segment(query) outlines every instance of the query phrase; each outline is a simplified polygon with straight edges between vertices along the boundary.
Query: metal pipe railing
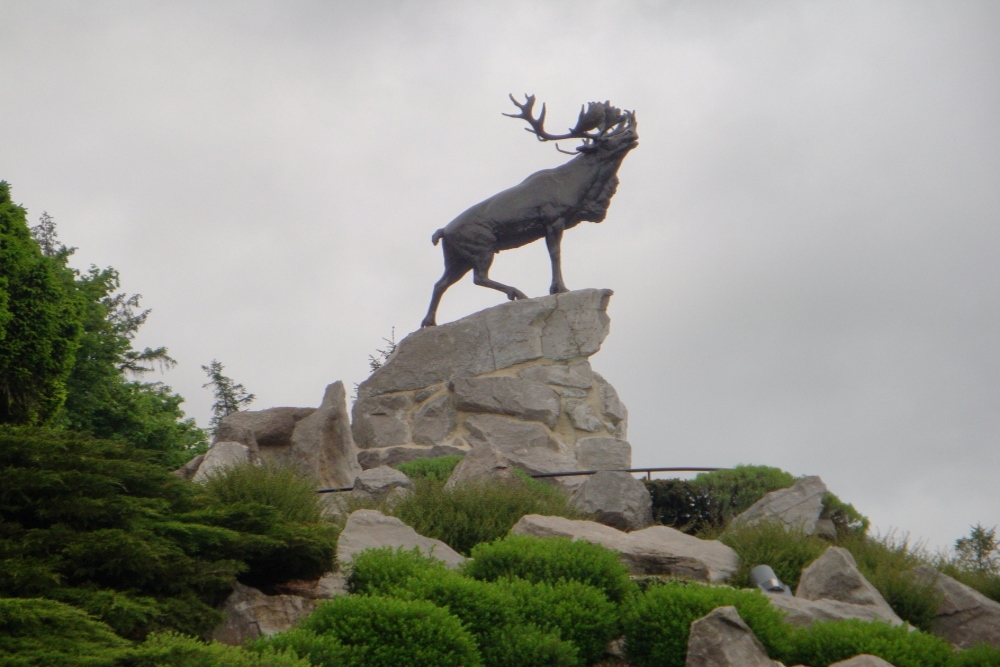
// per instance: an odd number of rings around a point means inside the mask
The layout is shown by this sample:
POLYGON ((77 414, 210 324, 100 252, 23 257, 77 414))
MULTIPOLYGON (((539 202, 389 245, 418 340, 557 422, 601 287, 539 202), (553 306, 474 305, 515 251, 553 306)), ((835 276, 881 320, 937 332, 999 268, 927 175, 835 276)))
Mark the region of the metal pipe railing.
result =
MULTIPOLYGON (((575 471, 531 474, 529 476, 533 478, 546 478, 566 476, 592 475, 603 471, 635 473, 646 473, 646 480, 652 480, 652 472, 710 472, 724 469, 716 467, 659 467, 657 468, 641 468, 598 470, 575 471)), ((345 487, 318 489, 316 493, 329 493, 344 492, 353 490, 353 486, 349 487, 345 487)))

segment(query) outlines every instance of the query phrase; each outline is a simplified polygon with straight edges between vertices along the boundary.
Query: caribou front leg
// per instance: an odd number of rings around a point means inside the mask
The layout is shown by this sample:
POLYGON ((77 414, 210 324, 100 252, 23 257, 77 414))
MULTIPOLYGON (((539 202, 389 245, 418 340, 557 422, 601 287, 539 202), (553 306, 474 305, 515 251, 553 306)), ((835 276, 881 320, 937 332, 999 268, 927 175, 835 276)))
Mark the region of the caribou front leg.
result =
POLYGON ((565 220, 561 217, 551 225, 546 227, 546 244, 550 256, 552 269, 552 280, 550 288, 550 294, 555 294, 569 291, 564 283, 561 271, 561 241, 563 232, 565 229, 565 220))
POLYGON ((495 255, 491 252, 480 257, 473 268, 473 280, 476 285, 488 287, 505 293, 509 300, 524 299, 528 298, 525 294, 516 288, 493 280, 488 277, 488 272, 495 255))

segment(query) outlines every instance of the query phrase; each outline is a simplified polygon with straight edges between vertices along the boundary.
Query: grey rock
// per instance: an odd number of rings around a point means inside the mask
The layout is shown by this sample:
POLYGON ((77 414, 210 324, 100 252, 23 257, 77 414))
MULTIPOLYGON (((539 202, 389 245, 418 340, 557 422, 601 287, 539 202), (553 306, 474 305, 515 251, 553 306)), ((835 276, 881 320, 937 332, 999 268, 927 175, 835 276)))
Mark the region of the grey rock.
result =
POLYGON ((463 446, 459 446, 460 440, 451 445, 436 445, 431 447, 412 445, 360 450, 357 457, 359 463, 362 469, 369 469, 385 465, 393 467, 397 465, 422 458, 437 458, 443 456, 465 455, 469 450, 463 446))
POLYGON ((586 478, 572 496, 571 505, 582 512, 591 516, 596 521, 623 531, 632 531, 648 527, 653 522, 651 497, 644 484, 626 472, 603 471, 586 478))
POLYGON ((717 541, 701 540, 664 526, 655 526, 631 533, 626 533, 599 523, 532 514, 524 516, 509 532, 540 537, 563 537, 575 540, 581 539, 604 546, 618 553, 623 564, 635 575, 673 575, 705 581, 718 582, 729 578, 738 566, 738 557, 732 549, 717 541))
POLYGON ((412 419, 412 438, 415 443, 425 445, 435 445, 442 444, 457 427, 457 413, 451 398, 448 394, 443 394, 422 405, 414 412, 412 419))
POLYGON ((422 389, 414 393, 413 398, 415 404, 421 404, 436 393, 440 391, 444 388, 444 384, 436 384, 422 389))
POLYGON ((470 445, 474 447, 478 444, 487 444, 503 452, 511 452, 517 450, 542 449, 561 453, 562 449, 548 429, 536 422, 526 422, 512 418, 485 414, 477 414, 469 417, 465 422, 468 433, 467 439, 470 445))
POLYGON ((780 664, 769 658, 763 646, 732 605, 716 608, 706 616, 692 623, 687 648, 686 667, 775 667, 780 664))
POLYGON ((406 412, 413 406, 413 398, 408 393, 394 393, 360 399, 356 401, 352 409, 352 434, 358 448, 363 449, 401 445, 410 442, 410 430, 406 412))
POLYGON ((943 596, 943 601, 931 625, 932 633, 950 642, 961 649, 971 648, 980 643, 985 643, 995 646, 1000 646, 1000 604, 965 585, 929 566, 921 566, 912 571, 918 579, 933 584, 935 590, 943 596))
POLYGON ((445 485, 447 490, 472 483, 481 483, 489 481, 507 481, 513 476, 513 466, 500 451, 488 444, 481 443, 474 446, 470 452, 458 463, 445 485))
POLYGON ((890 619, 893 624, 903 623, 878 591, 861 573, 852 554, 847 549, 830 546, 822 555, 803 570, 796 591, 796 597, 812 600, 833 600, 856 605, 878 607, 882 618, 890 619))
POLYGON ((256 411, 241 411, 231 413, 223 418, 218 425, 214 439, 216 441, 236 441, 252 447, 275 447, 282 448, 290 446, 292 433, 297 422, 315 412, 316 408, 284 407, 277 407, 256 411), (246 436, 252 433, 253 443, 246 436))
POLYGON ((261 449, 262 458, 278 463, 296 466, 315 477, 320 485, 326 487, 349 487, 362 469, 357 461, 357 450, 353 441, 346 405, 346 393, 342 382, 337 381, 327 387, 320 407, 310 415, 298 421, 293 432, 290 446, 283 448, 270 447, 261 449))
POLYGON ((338 539, 337 558, 340 563, 347 564, 358 553, 367 549, 387 547, 409 550, 417 548, 425 555, 439 559, 449 567, 456 568, 466 559, 441 541, 419 535, 411 528, 395 517, 387 516, 375 510, 357 510, 349 516, 345 526, 338 539))
POLYGON ((261 636, 269 636, 289 629, 314 610, 321 601, 295 595, 267 595, 256 589, 235 582, 233 592, 226 601, 222 609, 224 620, 211 634, 212 639, 221 643, 236 646, 261 636))
POLYGON ((506 303, 480 312, 452 323, 423 328, 410 334, 401 341, 392 359, 359 385, 358 396, 362 398, 390 392, 418 390, 459 377, 474 377, 544 357, 555 363, 589 356, 597 352, 608 332, 607 306, 612 292, 608 290, 588 289, 506 303))
POLYGON ((602 429, 604 424, 597 415, 593 408, 583 400, 573 399, 566 399, 566 411, 569 417, 571 423, 575 429, 586 432, 593 433, 602 429))
POLYGON ((381 466, 361 472, 354 481, 352 496, 369 499, 377 502, 385 499, 392 495, 398 496, 413 490, 413 483, 403 472, 387 466, 381 466))
POLYGON ((903 624, 901 620, 895 613, 886 613, 882 607, 870 605, 861 605, 827 599, 809 600, 782 594, 767 593, 771 605, 786 612, 785 622, 798 627, 804 627, 816 622, 855 619, 868 622, 877 621, 897 625, 903 624))
POLYGON ((455 409, 470 412, 481 412, 508 415, 524 420, 544 423, 551 428, 555 427, 560 411, 560 400, 558 394, 543 383, 508 377, 460 377, 452 380, 448 385, 453 394, 455 409))
POLYGON ((622 470, 631 468, 631 445, 626 441, 621 439, 605 437, 587 437, 578 439, 575 450, 575 456, 580 468, 584 470, 622 470))
POLYGON ((186 463, 182 467, 172 471, 172 474, 189 481, 193 478, 205 457, 205 454, 199 454, 186 463))
POLYGON ((232 467, 248 463, 250 459, 250 448, 238 442, 216 442, 209 448, 191 479, 195 482, 204 482, 212 475, 232 467))
POLYGON ((830 667, 894 667, 892 664, 876 656, 868 654, 862 654, 849 659, 830 664, 830 667))
POLYGON ((568 387, 558 387, 556 390, 559 395, 564 398, 583 399, 588 396, 588 391, 586 390, 568 387))
POLYGON ((627 421, 627 410, 621 401, 614 387, 601 376, 596 373, 594 375, 599 387, 599 391, 602 407, 602 415, 614 426, 618 428, 619 424, 627 421))
POLYGON ((826 486, 818 476, 808 476, 797 480, 792 487, 771 492, 767 494, 744 512, 734 519, 735 523, 755 524, 761 521, 779 521, 787 527, 801 528, 807 534, 813 534, 823 509, 822 500, 827 491, 826 486))
POLYGON ((590 389, 594 383, 594 374, 588 361, 584 360, 566 365, 540 365, 528 367, 519 373, 523 379, 536 381, 565 388, 574 388, 580 390, 590 389))

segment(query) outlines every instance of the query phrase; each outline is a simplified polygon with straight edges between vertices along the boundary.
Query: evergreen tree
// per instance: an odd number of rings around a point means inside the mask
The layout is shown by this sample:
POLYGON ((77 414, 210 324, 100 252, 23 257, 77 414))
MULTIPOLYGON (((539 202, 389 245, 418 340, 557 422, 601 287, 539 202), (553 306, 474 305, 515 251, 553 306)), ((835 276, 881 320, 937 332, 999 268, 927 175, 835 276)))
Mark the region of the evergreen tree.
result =
POLYGON ((67 380, 73 367, 83 328, 84 299, 75 287, 73 273, 65 267, 65 252, 53 246, 54 255, 46 256, 33 238, 27 224, 25 209, 13 203, 8 183, 0 181, 0 424, 40 424, 51 420, 67 399, 67 380))
POLYGON ((216 360, 212 360, 208 366, 201 366, 211 380, 202 387, 211 387, 216 401, 212 405, 213 416, 210 421, 210 430, 214 431, 221 420, 230 413, 237 412, 246 407, 256 399, 255 395, 248 392, 242 384, 236 383, 230 378, 223 374, 224 367, 216 360))

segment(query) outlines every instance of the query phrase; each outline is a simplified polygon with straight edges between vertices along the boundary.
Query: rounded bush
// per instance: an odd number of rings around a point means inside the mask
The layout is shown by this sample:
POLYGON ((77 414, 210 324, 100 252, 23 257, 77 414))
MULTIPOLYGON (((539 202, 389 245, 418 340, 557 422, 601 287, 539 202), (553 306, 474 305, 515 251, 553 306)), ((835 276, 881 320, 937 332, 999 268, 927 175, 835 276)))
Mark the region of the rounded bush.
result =
POLYGON ((514 625, 498 629, 486 636, 481 643, 481 649, 486 667, 530 666, 535 667, 578 667, 584 663, 579 656, 578 650, 573 644, 562 639, 555 633, 545 631, 535 625, 514 625))
POLYGON ((948 667, 1000 667, 1000 647, 996 647, 986 644, 981 644, 970 649, 956 652, 953 654, 949 663, 947 663, 948 667))
POLYGON ((891 626, 886 623, 851 620, 815 623, 794 633, 791 648, 783 660, 788 664, 807 664, 813 667, 824 667, 860 654, 870 654, 879 657, 897 667, 941 667, 949 664, 952 657, 952 646, 944 640, 918 631, 910 631, 906 626, 891 626))
POLYGON ((693 584, 668 584, 653 587, 626 602, 622 617, 627 657, 629 661, 641 667, 684 667, 691 623, 721 606, 735 606, 740 615, 764 646, 769 656, 776 659, 787 651, 790 628, 783 620, 783 613, 771 605, 764 594, 755 590, 693 584))
POLYGON ((277 652, 273 648, 260 653, 214 642, 207 643, 190 636, 169 632, 150 635, 144 643, 132 651, 129 657, 116 665, 116 667, 313 667, 309 661, 286 651, 277 652))
POLYGON ((355 594, 386 595, 401 587, 405 587, 410 580, 431 572, 435 573, 447 571, 444 564, 437 559, 425 556, 416 548, 407 551, 401 547, 394 550, 390 546, 377 549, 369 549, 355 555, 350 563, 347 581, 348 590, 355 594))
POLYGON ((630 580, 628 571, 613 551, 585 541, 574 541, 564 538, 536 538, 518 535, 509 535, 504 538, 491 543, 479 545, 472 550, 472 560, 465 562, 464 572, 475 579, 492 580, 507 577, 517 577, 533 582, 555 583, 561 580, 577 581, 598 588, 612 601, 619 602, 637 591, 636 585, 630 580))
POLYGON ((619 609, 597 588, 575 581, 560 581, 556 583, 532 583, 526 580, 510 579, 497 581, 496 585, 508 591, 515 599, 518 613, 524 622, 530 623, 547 632, 551 632, 575 646, 584 664, 592 664, 604 657, 609 643, 620 635, 619 609))
POLYGON ((484 637, 500 628, 521 622, 522 616, 517 599, 509 590, 493 583, 472 579, 450 570, 427 570, 419 577, 408 580, 405 589, 397 589, 395 595, 399 597, 427 600, 447 610, 462 621, 466 628, 476 636, 482 648, 484 637))
POLYGON ((426 600, 405 600, 375 596, 354 595, 338 597, 325 603, 303 621, 299 629, 286 633, 284 639, 276 639, 274 647, 290 648, 301 656, 307 656, 314 664, 332 667, 396 667, 401 664, 416 667, 479 667, 482 663, 474 639, 454 615, 426 600), (317 662, 316 656, 326 653, 337 660, 317 662))

